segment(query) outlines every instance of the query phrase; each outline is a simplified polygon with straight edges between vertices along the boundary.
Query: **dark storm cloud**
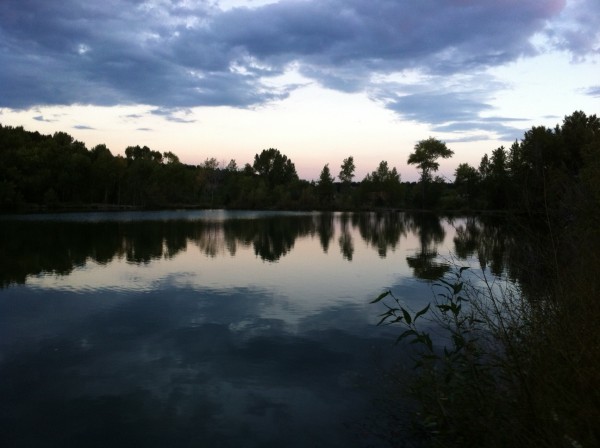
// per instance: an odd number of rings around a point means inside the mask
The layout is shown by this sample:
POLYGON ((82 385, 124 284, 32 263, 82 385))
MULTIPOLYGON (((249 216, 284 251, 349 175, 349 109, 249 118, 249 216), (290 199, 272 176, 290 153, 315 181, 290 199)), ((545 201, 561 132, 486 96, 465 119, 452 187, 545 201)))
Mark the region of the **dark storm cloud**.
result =
MULTIPOLYGON (((536 52, 529 39, 537 33, 548 31, 556 45, 579 55, 596 50, 598 31, 593 28, 591 19, 566 10, 571 24, 581 20, 590 33, 584 46, 576 27, 546 26, 563 12, 564 0, 445 0, 425 0, 417 2, 390 0, 287 0, 256 8, 236 8, 224 11, 210 2, 115 0, 99 2, 28 0, 4 0, 0 5, 0 84, 2 91, 0 106, 19 109, 40 105, 92 104, 96 105, 145 104, 164 110, 205 106, 249 107, 285 98, 297 85, 274 88, 267 81, 293 68, 326 87, 347 92, 367 90, 373 86, 373 77, 414 69, 431 76, 449 76, 499 65, 536 52)), ((399 97, 405 92, 390 90, 381 95, 389 108, 412 119, 438 124, 452 114, 453 119, 471 119, 489 108, 485 102, 453 92, 399 97), (442 108, 427 112, 421 101, 444 100, 442 108)), ((599 8, 593 0, 578 1, 588 5, 597 16, 599 8)))

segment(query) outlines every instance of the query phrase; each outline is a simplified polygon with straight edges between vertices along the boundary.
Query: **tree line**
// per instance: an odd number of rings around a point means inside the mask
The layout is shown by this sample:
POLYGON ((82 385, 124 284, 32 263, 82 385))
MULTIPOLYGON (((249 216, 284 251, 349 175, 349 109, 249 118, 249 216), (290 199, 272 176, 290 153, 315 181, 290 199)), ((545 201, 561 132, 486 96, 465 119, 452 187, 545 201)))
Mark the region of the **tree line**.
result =
POLYGON ((416 166, 420 173, 419 182, 402 182, 400 174, 384 160, 360 181, 356 181, 354 158, 350 156, 343 160, 337 172, 325 164, 317 181, 302 180, 298 176, 294 163, 277 149, 269 148, 254 156, 253 163, 239 167, 235 159, 226 164, 209 157, 200 165, 183 164, 173 152, 160 152, 144 146, 127 146, 124 155, 115 155, 103 144, 89 149, 64 131, 49 135, 26 131, 21 127, 0 126, 0 208, 6 210, 36 207, 52 209, 66 206, 151 208, 192 206, 255 209, 335 209, 354 210, 380 208, 453 210, 524 210, 535 213, 572 204, 574 197, 600 199, 599 174, 600 168, 600 122, 596 116, 577 111, 567 117, 556 128, 533 127, 508 149, 502 146, 483 156, 478 168, 462 162, 457 168, 453 182, 436 175, 440 158, 451 158, 454 153, 441 141, 433 137, 417 142, 406 163, 416 166))

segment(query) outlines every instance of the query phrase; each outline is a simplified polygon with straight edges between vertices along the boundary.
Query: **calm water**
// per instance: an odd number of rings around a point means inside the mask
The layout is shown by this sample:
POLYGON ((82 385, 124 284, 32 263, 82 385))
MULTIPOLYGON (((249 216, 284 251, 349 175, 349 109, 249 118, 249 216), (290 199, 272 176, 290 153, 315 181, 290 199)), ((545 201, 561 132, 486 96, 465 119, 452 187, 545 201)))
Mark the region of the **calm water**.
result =
POLYGON ((378 411, 373 404, 377 380, 391 363, 409 364, 406 352, 392 344, 399 329, 375 326, 380 309, 367 303, 386 287, 416 310, 432 299, 431 280, 449 271, 448 261, 458 253, 462 264, 474 263, 479 227, 474 220, 437 218, 432 215, 283 213, 203 211, 195 212, 103 213, 0 217, 0 446, 89 447, 99 446, 332 447, 378 446, 365 429, 378 411))

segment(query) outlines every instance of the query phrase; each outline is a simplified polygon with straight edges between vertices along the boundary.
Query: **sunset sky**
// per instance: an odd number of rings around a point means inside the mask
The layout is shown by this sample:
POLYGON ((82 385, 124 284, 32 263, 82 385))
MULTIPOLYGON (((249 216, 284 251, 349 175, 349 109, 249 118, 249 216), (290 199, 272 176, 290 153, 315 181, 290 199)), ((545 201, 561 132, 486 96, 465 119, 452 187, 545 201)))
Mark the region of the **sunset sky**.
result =
POLYGON ((292 159, 301 178, 314 180, 327 162, 335 175, 344 157, 354 156, 359 181, 383 160, 398 168, 403 180, 417 180, 417 171, 405 162, 417 141, 433 136, 445 141, 456 155, 441 164, 440 174, 451 180, 458 162, 478 164, 482 155, 502 145, 508 146, 533 125, 553 126, 577 109, 589 114, 600 114, 600 0, 117 0, 1 0, 0 9, 0 123, 48 133, 67 132, 90 147, 104 142, 114 154, 122 154, 128 145, 146 145, 154 150, 175 152, 184 163, 199 164, 211 156, 226 163, 234 158, 241 167, 263 149, 274 147, 292 159))

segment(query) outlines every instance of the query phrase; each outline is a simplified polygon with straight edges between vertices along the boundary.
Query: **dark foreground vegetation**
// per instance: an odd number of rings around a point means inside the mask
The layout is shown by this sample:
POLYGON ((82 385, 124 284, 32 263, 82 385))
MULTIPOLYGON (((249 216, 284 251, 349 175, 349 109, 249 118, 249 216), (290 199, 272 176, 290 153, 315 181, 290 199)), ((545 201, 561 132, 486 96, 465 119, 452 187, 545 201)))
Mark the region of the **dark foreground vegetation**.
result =
POLYGON ((381 324, 398 325, 398 339, 411 342, 418 348, 413 371, 391 373, 386 389, 389 397, 407 396, 415 400, 414 427, 398 428, 392 422, 401 420, 401 410, 387 402, 387 421, 392 423, 388 428, 379 428, 391 446, 407 446, 405 434, 416 433, 432 447, 600 447, 600 241, 600 123, 596 117, 575 113, 554 129, 533 128, 507 152, 500 148, 484 159, 478 170, 465 165, 458 166, 456 184, 471 203, 490 204, 495 208, 519 208, 523 213, 517 218, 508 216, 504 229, 512 236, 504 242, 503 253, 513 253, 508 267, 503 268, 507 282, 495 281, 460 265, 462 256, 470 252, 481 260, 491 257, 484 251, 498 243, 479 245, 474 242, 483 239, 496 240, 497 236, 482 232, 475 224, 459 230, 455 271, 434 282, 435 297, 427 308, 412 310, 391 291, 386 291, 374 300, 382 310, 381 324), (431 320, 436 322, 437 333, 432 333, 431 320))

